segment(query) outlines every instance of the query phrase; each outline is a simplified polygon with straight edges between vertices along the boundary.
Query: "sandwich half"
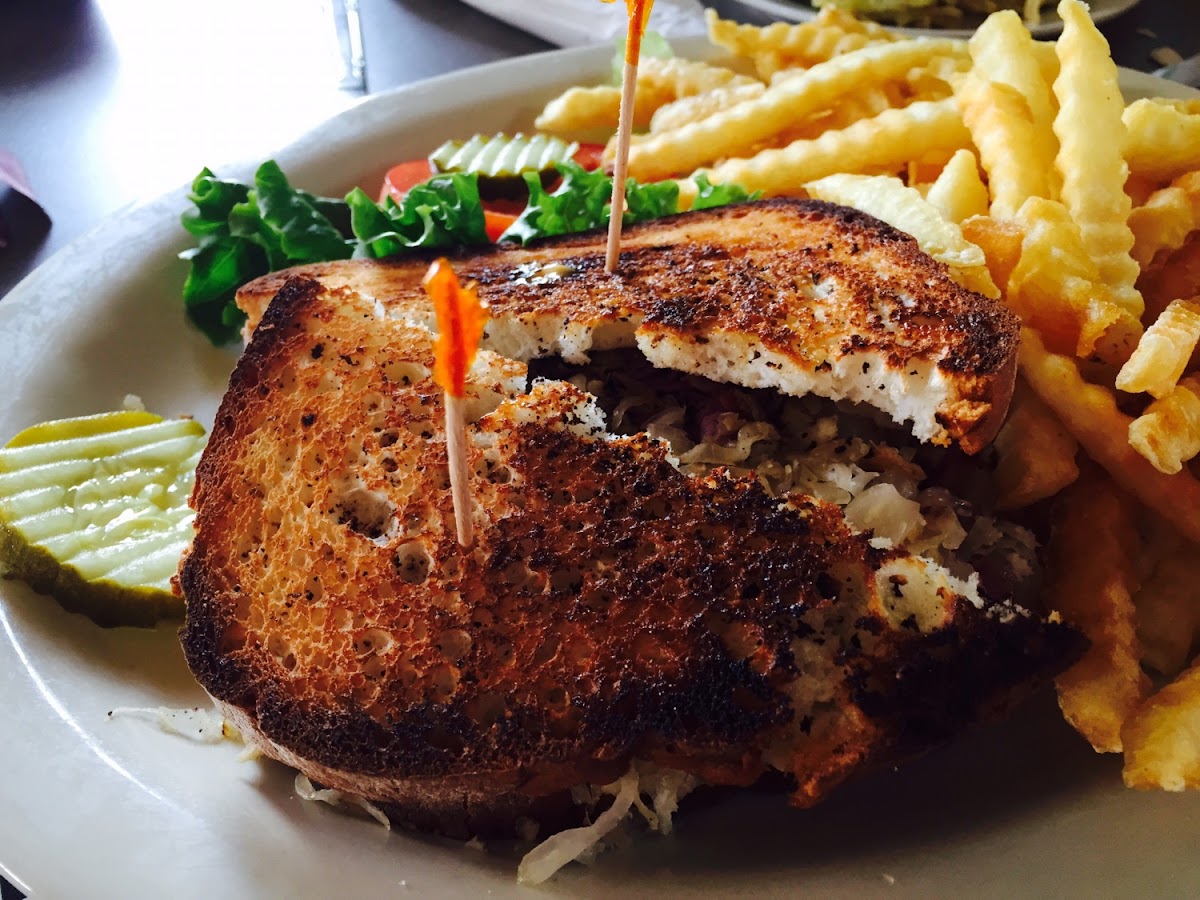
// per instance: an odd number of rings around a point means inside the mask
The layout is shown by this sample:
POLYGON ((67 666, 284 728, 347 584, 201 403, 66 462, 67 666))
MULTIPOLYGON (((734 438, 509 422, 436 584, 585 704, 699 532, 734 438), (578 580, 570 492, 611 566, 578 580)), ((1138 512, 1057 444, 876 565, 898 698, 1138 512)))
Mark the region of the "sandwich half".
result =
POLYGON ((856 211, 817 202, 774 200, 681 215, 627 229, 619 274, 603 273, 604 235, 590 234, 457 257, 455 267, 491 307, 491 319, 470 381, 468 440, 476 543, 458 546, 448 479, 441 392, 432 379, 434 315, 419 285, 430 258, 318 264, 264 277, 241 292, 250 336, 215 420, 193 493, 197 532, 178 574, 188 609, 181 640, 191 671, 247 740, 326 787, 362 796, 410 826, 461 836, 510 833, 526 817, 548 825, 570 822, 580 786, 609 784, 637 767, 713 785, 749 785, 773 774, 801 807, 814 803, 851 775, 917 754, 1009 706, 1078 656, 1083 639, 1036 605, 1038 566, 1032 536, 986 509, 986 447, 1003 420, 1013 386, 1019 322, 1001 306, 960 287, 906 235, 856 211))

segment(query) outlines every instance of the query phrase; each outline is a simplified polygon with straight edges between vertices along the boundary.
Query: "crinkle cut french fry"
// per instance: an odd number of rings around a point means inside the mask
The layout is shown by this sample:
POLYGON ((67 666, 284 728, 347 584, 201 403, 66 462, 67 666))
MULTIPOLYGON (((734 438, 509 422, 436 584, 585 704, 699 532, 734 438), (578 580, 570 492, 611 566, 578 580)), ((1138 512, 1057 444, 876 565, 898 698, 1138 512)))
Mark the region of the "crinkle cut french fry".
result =
POLYGON ((888 109, 871 119, 861 120, 841 130, 828 132, 813 140, 799 141, 781 149, 764 151, 749 159, 730 159, 705 173, 714 183, 735 182, 752 191, 760 190, 769 195, 796 193, 803 183, 840 172, 897 171, 912 159, 948 159, 956 151, 969 145, 970 136, 962 122, 952 99, 933 102, 920 101, 901 109, 888 109))
POLYGON ((1020 258, 1008 281, 1006 300, 1027 322, 1042 332, 1055 350, 1085 357, 1096 353, 1109 362, 1124 362, 1133 351, 1141 334, 1141 325, 1128 311, 1112 302, 1093 262, 1083 246, 1079 229, 1061 203, 1034 196, 1022 205, 1017 217, 1025 230, 1020 258))
POLYGON ((903 81, 886 87, 899 95, 892 99, 892 105, 903 105, 914 100, 939 100, 951 96, 953 92, 952 82, 966 67, 964 62, 956 59, 942 58, 926 66, 915 68, 905 74, 903 81))
POLYGON ((875 40, 886 41, 892 41, 903 39, 901 35, 869 19, 857 17, 852 13, 835 6, 828 6, 823 8, 814 21, 818 24, 823 24, 827 27, 834 26, 839 27, 849 33, 862 34, 875 40))
MULTIPOLYGON (((975 67, 990 80, 1010 85, 1022 94, 1036 123, 1047 128, 1051 127, 1055 113, 1055 101, 1050 88, 1053 78, 1046 78, 1040 58, 1046 54, 1057 59, 1052 45, 1039 46, 1014 11, 1003 10, 990 15, 968 41, 975 67)), ((1057 76, 1057 65, 1053 72, 1057 76)))
POLYGON ((1055 165, 1062 180, 1061 197, 1081 231, 1086 250, 1096 262, 1102 280, 1109 287, 1112 299, 1139 319, 1144 310, 1143 300, 1135 285, 1140 269, 1130 254, 1135 239, 1127 223, 1132 203, 1124 189, 1129 170, 1120 150, 1124 141, 1123 105, 1116 66, 1111 57, 1107 41, 1092 22, 1085 5, 1077 0, 1061 0, 1057 9, 1065 24, 1056 46, 1062 68, 1052 87, 1060 105, 1052 127, 1060 143, 1055 165))
MULTIPOLYGON (((988 80, 1010 86, 1023 97, 1030 117, 1032 143, 1022 148, 1021 156, 1025 165, 1052 174, 1057 148, 1057 141, 1053 129, 1056 106, 1048 80, 1043 77, 1030 32, 1014 10, 1002 10, 989 16, 970 39, 969 44, 976 71, 986 74, 988 80)), ((1052 178, 1049 186, 1051 199, 1057 195, 1057 178, 1052 178)))
MULTIPOLYGON (((872 118, 887 109, 907 105, 906 98, 895 96, 899 87, 898 82, 882 86, 865 86, 850 96, 840 98, 832 107, 817 114, 798 126, 779 133, 770 140, 767 145, 757 149, 780 148, 798 140, 813 140, 828 131, 842 130, 859 121, 872 118)), ((793 71, 788 77, 794 77, 800 71, 793 71)))
POLYGON ((1046 405, 1052 409, 1090 457, 1107 471, 1115 482, 1175 527, 1181 535, 1200 544, 1200 484, 1187 468, 1174 475, 1166 475, 1158 471, 1129 445, 1127 435, 1131 419, 1117 409, 1113 393, 1084 381, 1074 360, 1047 351, 1039 335, 1031 329, 1023 327, 1019 365, 1030 386, 1046 405))
POLYGON ((1118 374, 1115 385, 1120 390, 1132 393, 1147 392, 1159 399, 1166 397, 1175 388, 1200 340, 1200 297, 1194 297, 1189 300, 1175 300, 1162 312, 1144 334, 1133 354, 1118 374))
POLYGON ((949 161, 940 164, 921 161, 911 160, 906 167, 906 171, 901 177, 905 183, 922 191, 923 195, 927 193, 933 182, 942 172, 949 163, 949 161))
POLYGON ((1181 471, 1185 463, 1200 454, 1200 375, 1191 375, 1179 382, 1169 394, 1153 402, 1129 427, 1129 442, 1134 449, 1163 473, 1174 474, 1181 471))
POLYGON ((988 185, 992 200, 990 210, 992 217, 1011 218, 1028 198, 1050 196, 1048 169, 1028 163, 1022 154, 1014 152, 1015 147, 1032 147, 1036 142, 1032 121, 1024 98, 1011 86, 983 79, 973 72, 962 79, 956 92, 959 110, 978 150, 983 167, 988 175, 988 185))
POLYGON ((755 54, 752 58, 755 73, 760 82, 767 84, 773 83, 778 77, 796 73, 808 68, 797 64, 777 51, 763 51, 755 54))
MULTIPOLYGON (((635 94, 634 126, 638 128, 646 127, 658 109, 681 97, 697 94, 724 86, 758 84, 754 79, 722 67, 680 58, 662 59, 648 56, 640 63, 635 94)), ((620 105, 620 89, 612 86, 572 87, 549 102, 535 121, 537 130, 560 134, 569 134, 616 127, 620 105)))
POLYGON ((980 177, 976 157, 972 151, 964 149, 956 152, 947 163, 930 188, 926 196, 927 202, 941 213, 948 221, 960 224, 972 216, 988 214, 988 192, 980 177))
POLYGON ((1144 205, 1155 192, 1160 189, 1159 183, 1155 180, 1142 175, 1131 173, 1125 184, 1125 190, 1130 198, 1134 208, 1144 205))
POLYGON ((938 211, 924 200, 916 189, 904 185, 897 177, 837 174, 807 183, 804 187, 810 196, 861 210, 913 236, 923 251, 950 267, 951 276, 969 288, 996 299, 1000 294, 987 272, 983 251, 965 239, 959 227, 943 218, 938 211))
POLYGON ((1044 41, 1034 40, 1032 47, 1034 56, 1043 79, 1048 85, 1052 85, 1060 70, 1060 63, 1058 58, 1054 41, 1044 41))
POLYGON ((760 81, 749 84, 728 85, 698 94, 678 98, 655 111, 649 123, 649 130, 652 134, 669 131, 706 118, 740 103, 757 98, 767 89, 760 81))
POLYGON ((1196 99, 1184 99, 1161 97, 1152 97, 1151 101, 1156 104, 1171 108, 1179 112, 1187 114, 1200 114, 1200 100, 1196 99))
POLYGON ((887 109, 902 105, 882 86, 864 86, 861 90, 857 90, 853 95, 840 99, 834 107, 828 121, 827 129, 842 129, 860 120, 873 118, 887 109))
POLYGON ((1200 636, 1200 556, 1195 545, 1185 541, 1176 541, 1176 546, 1157 561, 1134 598, 1137 616, 1139 638, 1143 647, 1143 662, 1164 676, 1173 677, 1188 665, 1200 636))
POLYGON ((712 9, 706 10, 706 22, 710 41, 737 56, 752 59, 761 57, 774 58, 777 66, 797 65, 810 66, 873 43, 894 41, 896 36, 877 26, 862 22, 841 10, 826 7, 813 21, 792 25, 780 21, 764 28, 723 19, 712 9))
MULTIPOLYGON (((596 130, 610 130, 616 127, 620 106, 620 89, 609 86, 588 87, 572 87, 548 102, 535 120, 537 130, 553 134, 568 135, 596 130)), ((635 125, 640 112, 647 123, 652 112, 645 112, 647 103, 641 102, 642 96, 635 96, 635 125)))
POLYGON ((1140 666, 1141 650, 1137 636, 1132 595, 1137 588, 1134 558, 1140 547, 1129 503, 1108 484, 1090 479, 1067 488, 1055 503, 1049 549, 1047 602, 1089 639, 1091 645, 1080 660, 1056 679, 1059 703, 1065 718, 1100 752, 1120 752, 1122 725, 1149 693, 1150 683, 1140 666))
POLYGON ((836 27, 829 27, 815 33, 809 43, 797 52, 791 53, 784 50, 768 50, 755 53, 751 58, 758 78, 768 82, 783 72, 803 70, 841 55, 868 46, 889 42, 860 33, 846 32, 836 27))
POLYGON ((872 46, 840 56, 772 86, 759 98, 723 111, 703 121, 691 123, 677 130, 656 135, 631 149, 628 170, 631 176, 643 181, 658 180, 691 170, 717 159, 738 157, 782 131, 798 125, 811 115, 830 107, 840 98, 853 95, 860 86, 897 77, 937 56, 962 54, 961 44, 946 40, 930 39, 872 46))
POLYGON ((1188 235, 1200 226, 1200 170, 1179 176, 1170 186, 1151 193, 1142 204, 1134 207, 1130 214, 1129 224, 1135 238, 1132 255, 1142 268, 1149 266, 1159 252, 1173 250, 1183 245, 1188 235))
POLYGON ((1121 116, 1126 129, 1124 137, 1124 156, 1132 173, 1166 182, 1187 172, 1200 169, 1200 110, 1188 111, 1149 99, 1140 99, 1129 105, 1121 116))
POLYGON ((725 67, 677 57, 667 58, 647 57, 639 63, 638 80, 658 88, 676 98, 695 95, 723 87, 760 84, 756 79, 725 67))
POLYGON ((1075 481, 1080 475, 1076 459, 1079 444, 1062 425, 1052 411, 1019 378, 1007 419, 994 441, 998 459, 993 481, 996 491, 998 509, 1005 510, 1020 509, 1055 495, 1075 481))
POLYGON ((1126 786, 1143 790, 1158 789, 1173 791, 1200 788, 1200 660, 1194 665, 1148 700, 1124 727, 1123 739, 1126 748, 1123 775, 1126 786))
POLYGON ((1010 284, 1011 276, 1020 259, 1025 232, 1024 226, 1019 221, 995 219, 986 215, 974 215, 962 221, 961 226, 965 238, 980 247, 984 252, 988 267, 994 283, 1004 289, 1010 284))
POLYGON ((1175 299, 1192 296, 1200 292, 1200 231, 1192 233, 1177 250, 1158 255, 1153 263, 1144 269, 1139 280, 1139 287, 1146 301, 1148 319, 1157 317, 1175 299))

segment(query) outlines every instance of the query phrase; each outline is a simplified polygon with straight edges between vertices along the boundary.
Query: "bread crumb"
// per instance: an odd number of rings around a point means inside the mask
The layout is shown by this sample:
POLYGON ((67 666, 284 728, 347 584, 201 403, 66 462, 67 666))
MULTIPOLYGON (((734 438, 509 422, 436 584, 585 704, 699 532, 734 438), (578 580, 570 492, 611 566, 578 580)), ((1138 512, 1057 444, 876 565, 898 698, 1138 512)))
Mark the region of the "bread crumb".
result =
POLYGON ((885 873, 882 876, 883 880, 889 885, 894 885, 896 881, 895 877, 889 874, 885 873))

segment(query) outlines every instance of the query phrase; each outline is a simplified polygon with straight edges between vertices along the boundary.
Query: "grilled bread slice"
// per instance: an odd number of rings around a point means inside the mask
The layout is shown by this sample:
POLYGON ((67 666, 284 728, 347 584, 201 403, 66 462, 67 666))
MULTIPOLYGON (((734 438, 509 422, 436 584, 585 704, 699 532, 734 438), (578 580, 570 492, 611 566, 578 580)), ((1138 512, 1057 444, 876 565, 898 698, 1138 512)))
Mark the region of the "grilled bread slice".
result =
MULTIPOLYGON (((636 345, 652 364, 743 385, 868 403, 911 425, 918 439, 943 444, 955 441, 970 454, 991 442, 1005 417, 1015 381, 1019 320, 996 303, 962 288, 949 277, 945 266, 920 251, 914 239, 861 212, 817 201, 778 199, 711 209, 644 223, 625 230, 619 277, 603 277, 605 235, 593 233, 542 242, 528 248, 502 247, 456 260, 461 277, 475 281, 494 314, 482 346, 521 361, 550 354, 581 363, 589 351, 636 345)), ((345 261, 313 264, 266 276, 242 288, 237 299, 253 326, 288 277, 310 276, 328 287, 348 287, 380 301, 390 314, 433 327, 435 317, 418 285, 430 261, 426 256, 387 261, 345 261)))
MULTIPOLYGON (((568 810, 573 785, 610 782, 641 760, 692 774, 713 784, 748 785, 774 769, 790 778, 794 803, 809 805, 854 773, 917 753, 1007 705, 1078 655, 1076 632, 979 590, 977 581, 850 531, 838 507, 800 496, 774 500, 751 478, 684 476, 660 441, 610 435, 589 397, 566 383, 541 381, 524 391, 524 364, 484 350, 472 373, 468 436, 476 543, 464 550, 456 539, 430 333, 396 312, 420 306, 395 289, 400 275, 417 267, 371 265, 384 286, 368 293, 297 276, 282 282, 235 370, 196 476, 196 537, 179 573, 188 611, 181 638, 189 667, 247 739, 321 784, 374 800, 405 824, 460 835, 510 832, 519 815, 551 822, 568 810)), ((510 263, 464 263, 493 301, 492 344, 518 330, 505 315, 534 329, 548 315, 535 290, 520 313, 510 263)), ((654 339, 703 348, 705 335, 733 325, 715 299, 703 318, 648 305, 639 325, 654 339)), ((592 293, 577 284, 570 299, 593 310, 593 345, 615 321, 607 278, 592 293)), ((818 221, 825 215, 862 227, 860 218, 823 207, 771 204, 765 214, 818 221)), ((715 243, 660 251, 702 268, 715 243)), ((564 294, 556 307, 554 332, 571 333, 574 315, 564 294)), ((649 304, 649 286, 618 294, 649 304)), ((651 272, 636 268, 632 284, 654 283, 651 272)))

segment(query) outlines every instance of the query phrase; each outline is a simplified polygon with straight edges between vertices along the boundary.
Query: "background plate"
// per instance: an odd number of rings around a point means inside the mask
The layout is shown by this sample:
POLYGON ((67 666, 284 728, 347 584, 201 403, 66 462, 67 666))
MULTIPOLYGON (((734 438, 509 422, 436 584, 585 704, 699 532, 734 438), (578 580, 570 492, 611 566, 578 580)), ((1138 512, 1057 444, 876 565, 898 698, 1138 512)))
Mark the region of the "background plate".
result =
MULTIPOLYGON (((0 870, 36 898, 76 897, 248 898, 298 896, 528 897, 515 883, 515 851, 501 844, 480 853, 453 842, 396 832, 294 797, 291 772, 274 763, 239 763, 237 745, 196 745, 136 719, 107 719, 112 707, 208 705, 184 666, 174 628, 102 630, 15 582, 0 582, 0 691, 5 715, 0 758, 0 870)), ((575 896, 737 896, 906 897, 968 893, 974 897, 1094 895, 1135 897, 1193 894, 1200 882, 1200 795, 1141 794, 1121 788, 1118 759, 1098 757, 1063 723, 1046 691, 1011 718, 902 768, 859 780, 813 811, 791 811, 781 797, 754 792, 698 798, 685 809, 673 839, 648 838, 627 850, 606 854, 593 869, 570 866, 545 890, 575 896)), ((187 245, 178 221, 188 191, 184 188, 131 209, 67 247, 1 301, 0 437, 47 418, 109 410, 133 392, 161 414, 191 413, 210 423, 234 360, 186 325, 178 297, 186 269, 175 255, 187 245)), ((568 84, 597 82, 608 74, 612 49, 603 47, 520 58, 377 95, 330 120, 275 156, 297 186, 337 195, 360 183, 372 194, 388 165, 472 132, 527 127, 544 103, 568 84)), ((1123 71, 1127 95, 1196 96, 1180 86, 1123 71)), ((253 163, 217 168, 221 175, 249 178, 253 163)))
MULTIPOLYGON (((756 19, 774 19, 797 22, 812 20, 817 16, 817 10, 801 0, 727 0, 731 5, 743 7, 755 15, 756 19)), ((1108 20, 1135 6, 1141 0, 1090 0, 1090 9, 1093 20, 1098 23, 1108 20)), ((893 30, 906 34, 969 37, 983 20, 984 16, 966 16, 963 23, 969 27, 940 29, 894 28, 893 30)), ((1030 29, 1034 36, 1042 38, 1052 38, 1062 30, 1062 22, 1051 4, 1042 10, 1040 23, 1030 29)))

